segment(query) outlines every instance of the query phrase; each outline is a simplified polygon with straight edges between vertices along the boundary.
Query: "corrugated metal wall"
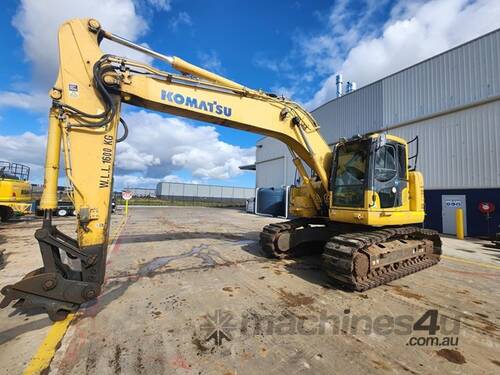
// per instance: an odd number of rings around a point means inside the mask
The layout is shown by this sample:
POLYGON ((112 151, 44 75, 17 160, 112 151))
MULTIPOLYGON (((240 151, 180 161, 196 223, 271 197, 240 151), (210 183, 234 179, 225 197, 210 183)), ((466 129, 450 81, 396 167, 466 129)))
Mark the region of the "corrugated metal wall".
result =
MULTIPOLYGON (((479 188, 500 188, 499 154, 500 136, 500 48, 500 30, 491 33, 376 82, 326 104, 311 112, 321 126, 321 131, 328 143, 333 144, 341 137, 349 137, 391 127, 390 133, 401 136, 409 140, 418 134, 420 141, 420 154, 419 169, 423 171, 428 189, 479 188)), ((283 154, 272 150, 280 150, 279 142, 266 138, 262 141, 265 146, 261 149, 257 148, 257 160, 261 162, 283 154), (266 154, 258 155, 266 147, 266 154)), ((259 177, 259 164, 257 164, 257 180, 266 180, 259 177)), ((277 173, 267 168, 264 173, 277 173)), ((289 185, 294 180, 287 177, 289 185)))
POLYGON ((424 174, 426 189, 500 188, 500 153, 498 149, 500 142, 500 100, 488 104, 438 117, 411 125, 391 130, 392 134, 410 140, 418 135, 420 145, 418 167, 424 174))
POLYGON ((363 134, 374 130, 380 128, 383 121, 382 88, 381 82, 377 82, 362 89, 353 92, 328 103, 313 111, 312 114, 320 126, 321 133, 328 143, 332 144, 340 138, 345 136, 350 137, 356 134, 363 134))
MULTIPOLYGON (((294 165, 289 151, 285 144, 275 139, 266 137, 261 139, 257 142, 256 161, 256 186, 268 188, 280 188, 287 185, 292 185, 299 176, 294 165)), ((306 169, 310 174, 310 168, 306 165, 306 169)))
POLYGON ((259 163, 256 163, 256 186, 261 187, 280 187, 286 184, 287 180, 285 178, 286 161, 285 156, 281 156, 267 161, 263 161, 259 163))
POLYGON ((255 189, 251 188, 217 186, 215 185, 197 184, 177 183, 171 182, 162 182, 157 184, 156 193, 157 197, 188 197, 232 199, 245 199, 255 197, 255 189))
POLYGON ((483 100, 500 94, 500 30, 423 62, 413 67, 386 78, 381 82, 383 86, 383 127, 393 126, 399 123, 445 111, 461 106, 483 100))

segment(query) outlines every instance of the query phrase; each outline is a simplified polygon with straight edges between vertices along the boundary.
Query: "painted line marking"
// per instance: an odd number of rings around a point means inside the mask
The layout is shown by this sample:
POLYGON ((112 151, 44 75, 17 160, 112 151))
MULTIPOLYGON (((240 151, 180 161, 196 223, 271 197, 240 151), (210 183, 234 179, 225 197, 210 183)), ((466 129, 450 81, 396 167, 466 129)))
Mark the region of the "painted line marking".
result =
MULTIPOLYGON (((47 335, 28 364, 23 373, 23 375, 28 375, 39 374, 43 371, 48 368, 55 354, 59 344, 65 335, 70 324, 78 314, 74 313, 70 313, 64 320, 56 322, 52 325, 47 335)), ((124 216, 121 221, 118 228, 112 236, 108 244, 112 244, 116 245, 116 242, 127 220, 128 216, 124 216)))
POLYGON ((73 320, 76 314, 71 313, 62 321, 55 322, 51 327, 46 337, 29 363, 23 373, 25 375, 30 374, 39 374, 49 366, 51 361, 55 354, 57 346, 64 336, 70 324, 73 320))
POLYGON ((471 264, 486 268, 490 268, 500 270, 500 266, 493 265, 481 262, 474 261, 470 260, 467 260, 449 256, 441 255, 441 259, 442 258, 453 261, 464 263, 471 264))

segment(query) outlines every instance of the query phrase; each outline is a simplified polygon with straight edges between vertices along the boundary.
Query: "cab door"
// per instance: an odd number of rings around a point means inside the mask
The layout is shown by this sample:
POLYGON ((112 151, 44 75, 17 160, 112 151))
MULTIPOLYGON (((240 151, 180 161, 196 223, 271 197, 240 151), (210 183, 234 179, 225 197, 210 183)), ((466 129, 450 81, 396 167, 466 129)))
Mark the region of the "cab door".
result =
POLYGON ((373 166, 373 187, 375 192, 377 192, 380 200, 380 208, 390 208, 401 207, 403 204, 403 190, 408 186, 407 176, 406 153, 406 149, 405 145, 391 141, 390 141, 376 148, 373 166))

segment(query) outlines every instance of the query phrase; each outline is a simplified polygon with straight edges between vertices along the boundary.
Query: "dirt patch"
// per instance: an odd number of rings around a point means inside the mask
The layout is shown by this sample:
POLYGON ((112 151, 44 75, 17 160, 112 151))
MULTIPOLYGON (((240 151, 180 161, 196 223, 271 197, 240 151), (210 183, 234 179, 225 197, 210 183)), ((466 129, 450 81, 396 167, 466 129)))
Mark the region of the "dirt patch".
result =
POLYGON ((492 363, 500 367, 500 361, 495 360, 491 360, 492 363))
POLYGON ((203 343, 198 337, 194 337, 196 338, 193 338, 192 342, 198 350, 200 354, 208 351, 210 348, 203 343))
POLYGON ((385 364, 384 362, 376 360, 372 360, 374 367, 385 370, 390 370, 390 367, 385 364))
POLYGON ((0 251, 0 270, 4 268, 5 264, 6 264, 4 254, 5 250, 3 249, 1 250, 0 251))
POLYGON ((143 360, 142 356, 143 356, 142 350, 139 346, 136 358, 135 367, 136 373, 140 374, 144 372, 145 368, 144 363, 143 365, 143 360))
POLYGON ((415 293, 413 293, 407 290, 401 286, 395 285, 389 285, 396 293, 402 296, 413 299, 420 300, 424 298, 423 296, 415 293))
POLYGON ((292 307, 307 305, 314 303, 314 299, 312 297, 304 295, 303 293, 299 293, 295 294, 290 292, 285 291, 283 288, 280 288, 279 291, 280 298, 287 306, 292 307))
POLYGON ((260 352, 261 357, 265 358, 266 356, 267 358, 268 353, 268 349, 265 347, 261 347, 259 352, 260 352))
POLYGON ((447 349, 441 349, 437 351, 436 350, 437 355, 446 359, 450 362, 457 364, 465 364, 466 360, 464 356, 457 350, 447 349))
POLYGON ((86 374, 96 373, 95 372, 96 366, 96 362, 97 360, 95 351, 91 351, 88 356, 86 362, 86 374))
POLYGON ((493 332, 498 331, 498 329, 493 323, 489 322, 485 322, 484 325, 483 329, 489 332, 493 332))
POLYGON ((114 369, 114 373, 117 374, 121 373, 121 362, 120 364, 121 358, 122 348, 118 345, 116 345, 115 348, 114 355, 112 360, 110 360, 109 365, 114 369))
POLYGON ((231 293, 241 288, 239 287, 233 287, 227 286, 229 287, 223 287, 222 290, 226 292, 230 292, 231 293))

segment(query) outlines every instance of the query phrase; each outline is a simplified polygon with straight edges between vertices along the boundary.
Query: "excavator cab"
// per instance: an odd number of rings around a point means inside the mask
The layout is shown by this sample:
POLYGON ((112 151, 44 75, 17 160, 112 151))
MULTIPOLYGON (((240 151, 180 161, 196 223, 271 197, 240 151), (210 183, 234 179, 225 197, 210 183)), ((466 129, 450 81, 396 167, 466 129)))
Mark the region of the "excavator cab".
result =
POLYGON ((423 201, 423 178, 419 172, 408 170, 408 146, 406 141, 398 137, 384 134, 372 134, 363 137, 357 136, 347 140, 341 140, 334 148, 330 188, 331 197, 330 216, 333 220, 348 223, 376 226, 411 224, 423 222, 424 212, 423 207, 412 203, 423 201))

